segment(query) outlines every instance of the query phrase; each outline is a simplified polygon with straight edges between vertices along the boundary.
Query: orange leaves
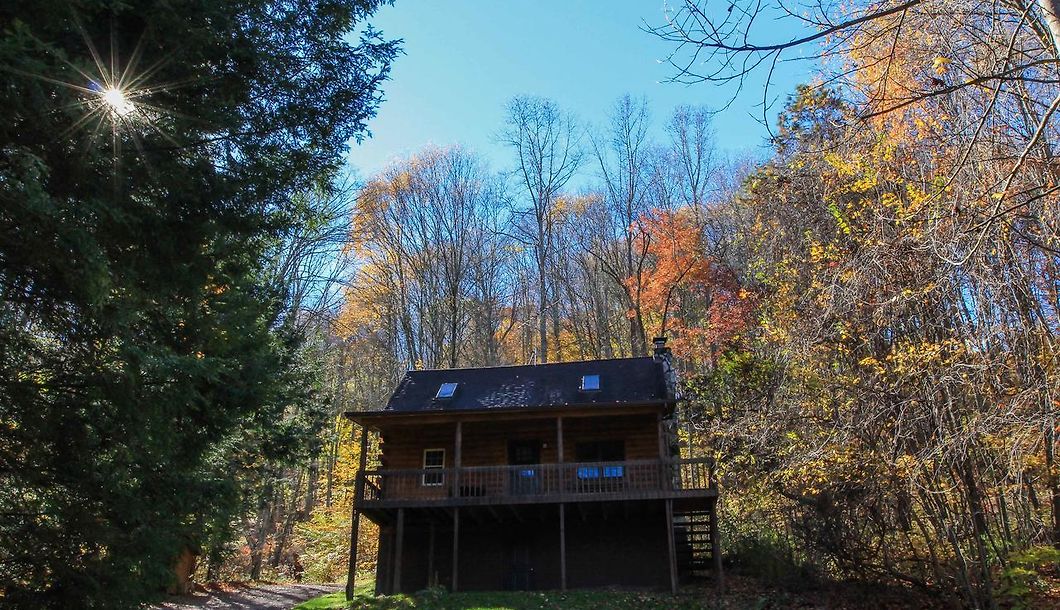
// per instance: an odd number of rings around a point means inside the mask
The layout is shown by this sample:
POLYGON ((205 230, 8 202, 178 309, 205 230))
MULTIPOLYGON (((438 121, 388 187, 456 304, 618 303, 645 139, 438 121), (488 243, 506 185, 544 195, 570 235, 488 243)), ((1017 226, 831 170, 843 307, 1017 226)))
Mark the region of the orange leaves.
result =
POLYGON ((704 361, 712 357, 712 352, 731 340, 746 327, 753 302, 753 296, 741 287, 730 269, 709 255, 704 229, 689 208, 674 211, 654 210, 639 219, 642 237, 641 246, 647 249, 649 266, 642 274, 627 279, 627 287, 641 295, 641 308, 650 332, 673 335, 673 348, 687 358, 704 361))

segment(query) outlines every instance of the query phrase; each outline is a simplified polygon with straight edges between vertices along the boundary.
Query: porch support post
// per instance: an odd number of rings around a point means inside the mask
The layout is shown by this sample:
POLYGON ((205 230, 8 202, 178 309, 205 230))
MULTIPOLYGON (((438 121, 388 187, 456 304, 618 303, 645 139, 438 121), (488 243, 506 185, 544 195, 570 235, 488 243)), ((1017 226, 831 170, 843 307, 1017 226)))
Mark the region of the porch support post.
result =
POLYGON ((563 422, 563 417, 557 417, 557 440, 556 438, 557 456, 556 461, 559 465, 564 463, 564 445, 563 422))
POLYGON ((426 587, 429 588, 435 584, 434 575, 434 561, 435 549, 436 527, 433 515, 429 525, 428 557, 427 572, 427 580, 426 587))
POLYGON ((676 558, 674 534, 673 509, 672 499, 667 499, 665 503, 666 526, 667 532, 668 555, 671 589, 672 594, 677 594, 678 584, 678 580, 676 558))
POLYGON ((462 457, 462 422, 457 420, 455 429, 452 485, 452 497, 456 498, 460 497, 460 472, 462 457))
POLYGON ((658 438, 660 465, 657 471, 660 478, 659 485, 661 489, 671 489, 673 485, 674 473, 674 468, 670 461, 665 435, 662 413, 657 413, 658 438))
POLYGON ((359 526, 360 514, 359 507, 363 499, 365 485, 364 481, 366 465, 368 432, 367 427, 361 426, 358 472, 355 481, 355 488, 351 519, 351 534, 349 554, 349 565, 345 593, 348 600, 353 599, 354 595, 358 555, 359 526))
POLYGON ((719 498, 715 497, 710 512, 710 522, 711 550, 715 573, 717 593, 722 595, 725 586, 721 552, 720 535, 718 524, 718 517, 717 512, 718 508, 719 498))
POLYGON ((454 592, 458 590, 458 574, 459 542, 460 508, 455 506, 453 514, 453 536, 452 559, 452 574, 451 591, 454 592))
POLYGON ((567 591, 566 549, 565 520, 565 504, 559 504, 559 529, 560 561, 561 591, 567 591))
MULTIPOLYGON (((566 591, 567 587, 566 554, 565 515, 565 505, 561 503, 559 506, 559 534, 561 590, 566 591)), ((557 430, 556 448, 557 454, 556 461, 559 465, 558 482, 561 491, 566 481, 565 473, 562 465, 564 462, 564 448, 563 419, 560 415, 557 419, 556 431, 557 430)))
POLYGON ((393 581, 393 593, 397 594, 401 592, 401 577, 403 556, 404 519, 405 521, 404 508, 398 508, 397 513, 397 521, 395 539, 394 566, 393 581))
POLYGON ((661 412, 657 414, 658 438, 660 459, 665 461, 668 457, 665 440, 664 427, 662 414, 661 412))

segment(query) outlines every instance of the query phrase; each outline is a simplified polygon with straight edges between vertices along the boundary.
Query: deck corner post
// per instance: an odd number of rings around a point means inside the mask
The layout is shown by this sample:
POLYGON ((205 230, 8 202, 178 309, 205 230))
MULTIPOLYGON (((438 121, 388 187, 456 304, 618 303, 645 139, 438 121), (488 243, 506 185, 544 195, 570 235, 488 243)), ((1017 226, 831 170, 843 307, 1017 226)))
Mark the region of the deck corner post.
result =
POLYGON ((678 580, 674 534, 673 500, 668 498, 665 502, 665 509, 667 533, 668 553, 669 573, 670 577, 671 593, 676 594, 678 590, 678 580))
POLYGON ((566 539, 565 518, 565 504, 561 503, 559 507, 560 560, 561 591, 567 591, 566 539))
MULTIPOLYGON (((565 504, 559 503, 559 523, 560 571, 561 591, 567 591, 567 585, 566 538, 565 517, 565 504)), ((563 416, 556 417, 556 432, 557 436, 556 443, 556 462, 560 467, 558 473, 558 488, 562 490, 565 480, 564 472, 562 466, 564 462, 564 449, 563 416)))
POLYGON ((393 580, 393 593, 397 594, 401 593, 402 578, 403 550, 403 543, 405 524, 405 508, 397 508, 397 519, 395 539, 394 565, 393 580))
POLYGON ((427 578, 426 587, 429 588, 436 584, 434 564, 436 529, 435 522, 432 516, 429 525, 428 552, 427 573, 427 578))
POLYGON ((460 508, 455 506, 453 514, 453 536, 452 561, 451 593, 458 591, 458 572, 459 550, 459 540, 460 508))
POLYGON ((365 486, 364 482, 367 454, 368 428, 362 425, 360 437, 360 451, 358 469, 355 481, 354 497, 351 514, 351 536, 349 554, 349 564, 345 591, 347 599, 353 599, 355 590, 358 555, 360 505, 363 500, 365 486))

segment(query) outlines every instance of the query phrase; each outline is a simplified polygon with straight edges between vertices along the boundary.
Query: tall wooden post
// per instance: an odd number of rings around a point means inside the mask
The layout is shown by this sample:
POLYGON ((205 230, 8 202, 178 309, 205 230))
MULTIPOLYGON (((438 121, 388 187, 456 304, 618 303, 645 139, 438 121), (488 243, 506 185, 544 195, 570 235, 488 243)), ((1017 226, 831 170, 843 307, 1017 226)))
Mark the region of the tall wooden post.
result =
POLYGON ((678 580, 676 558, 676 553, 674 535, 673 510, 672 499, 666 499, 665 504, 669 567, 671 586, 671 592, 676 595, 678 587, 678 580))
POLYGON ((557 451, 557 457, 556 461, 559 465, 564 463, 564 446, 563 423, 563 417, 557 417, 557 437, 556 441, 557 451))
POLYGON ((458 589, 458 571, 459 549, 459 540, 460 508, 455 506, 453 516, 453 537, 452 560, 452 574, 451 591, 455 593, 458 589))
POLYGON ((403 557, 404 517, 404 508, 398 508, 397 513, 397 519, 395 539, 394 566, 393 579, 393 593, 398 595, 401 591, 401 577, 403 557))
POLYGON ((434 576, 434 559, 435 551, 436 525, 432 516, 429 526, 428 554, 427 573, 427 581, 426 586, 429 588, 435 585, 436 583, 434 576))
POLYGON ((665 438, 665 429, 662 414, 661 412, 657 414, 657 423, 660 465, 657 471, 660 478, 659 484, 664 489, 671 489, 674 479, 674 467, 670 462, 670 458, 667 444, 665 438))
POLYGON ((348 600, 353 599, 354 595, 358 553, 359 527, 360 512, 359 507, 363 499, 365 484, 364 479, 365 475, 367 452, 368 428, 361 426, 360 451, 358 469, 355 482, 354 500, 352 504, 351 525, 351 534, 349 556, 349 565, 345 592, 348 600))
POLYGON ((666 446, 664 428, 662 413, 658 413, 657 418, 658 438, 660 459, 665 461, 668 457, 668 454, 666 446))
POLYGON ((455 498, 460 497, 460 472, 462 457, 462 422, 458 421, 456 424, 454 442, 454 449, 452 485, 451 496, 455 498))
MULTIPOLYGON (((567 587, 566 552, 565 519, 565 505, 561 503, 559 506, 559 533, 561 590, 566 591, 567 587)), ((564 460, 563 418, 557 416, 557 439, 556 441, 557 453, 556 463, 560 465, 558 479, 560 487, 566 484, 563 466, 564 460)))
POLYGON ((566 550, 565 531, 565 504, 560 503, 559 508, 560 563, 561 589, 563 591, 567 590, 566 550))

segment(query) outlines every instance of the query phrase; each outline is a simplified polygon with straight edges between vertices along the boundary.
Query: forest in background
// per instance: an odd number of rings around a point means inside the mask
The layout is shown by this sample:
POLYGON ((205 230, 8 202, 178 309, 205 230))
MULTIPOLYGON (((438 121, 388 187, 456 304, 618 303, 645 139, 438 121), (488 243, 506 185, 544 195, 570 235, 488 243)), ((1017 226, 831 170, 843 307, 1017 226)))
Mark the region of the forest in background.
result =
MULTIPOLYGON (((686 0, 646 33, 671 43, 674 79, 712 92, 712 85, 746 86, 791 61, 820 61, 820 77, 785 98, 767 154, 735 159, 714 148, 710 107, 684 107, 656 116, 642 98, 621 97, 607 116, 589 120, 534 95, 512 97, 497 133, 511 154, 503 163, 457 147, 428 148, 362 181, 340 178, 342 152, 374 113, 398 45, 364 26, 377 2, 325 3, 309 13, 283 2, 216 3, 85 6, 72 21, 64 10, 5 11, 0 56, 12 77, 0 100, 8 117, 0 159, 0 382, 0 596, 15 607, 128 607, 159 593, 179 556, 198 556, 198 581, 288 578, 332 582, 345 575, 356 452, 345 410, 380 408, 405 370, 646 355, 651 336, 670 336, 682 382, 686 450, 718 459, 726 564, 782 588, 812 587, 841 579, 901 586, 971 607, 1026 604, 1060 557, 1060 465, 1056 465, 1060 312, 1057 142, 1060 72, 1060 22, 1056 0, 980 3, 933 0, 784 5, 739 1, 718 12, 686 0), (157 107, 101 109, 57 80, 106 69, 85 52, 86 42, 109 40, 153 67, 133 81, 157 107), (800 20, 806 37, 758 43, 756 22, 772 17, 800 20), (109 127, 90 133, 81 112, 109 127)), ((371 571, 373 530, 361 528, 361 572, 371 571)))
MULTIPOLYGON (((1057 51, 1060 35, 1047 4, 926 2, 882 3, 814 13, 824 34, 776 46, 737 44, 757 5, 737 3, 722 21, 687 4, 657 35, 674 42, 677 76, 702 84, 748 77, 748 65, 772 62, 805 44, 828 69, 787 99, 766 158, 728 159, 713 147, 710 108, 680 107, 671 116, 653 116, 644 100, 623 96, 604 121, 583 123, 546 98, 512 98, 499 133, 515 161, 499 169, 463 148, 431 148, 399 162, 349 191, 349 232, 342 245, 350 278, 332 327, 336 410, 378 408, 407 368, 478 366, 642 355, 651 336, 670 336, 679 362, 690 451, 716 457, 722 470, 726 562, 784 587, 807 587, 837 579, 896 584, 973 607, 1026 603, 1059 555, 1060 497, 1056 459, 1060 278, 1058 274, 1057 51), (680 54, 710 53, 720 67, 700 74, 680 54), (574 175, 589 175, 589 187, 570 188, 574 175), (664 138, 649 138, 652 121, 662 123, 664 138)), ((316 579, 341 577, 347 495, 295 527, 290 543, 316 579), (319 541, 334 535, 332 551, 319 541)), ((324 436, 325 455, 308 470, 349 479, 354 461, 348 428, 340 423, 324 436)), ((301 503, 297 473, 282 484, 291 507, 301 503)), ((373 542, 365 532, 360 558, 373 542)))

